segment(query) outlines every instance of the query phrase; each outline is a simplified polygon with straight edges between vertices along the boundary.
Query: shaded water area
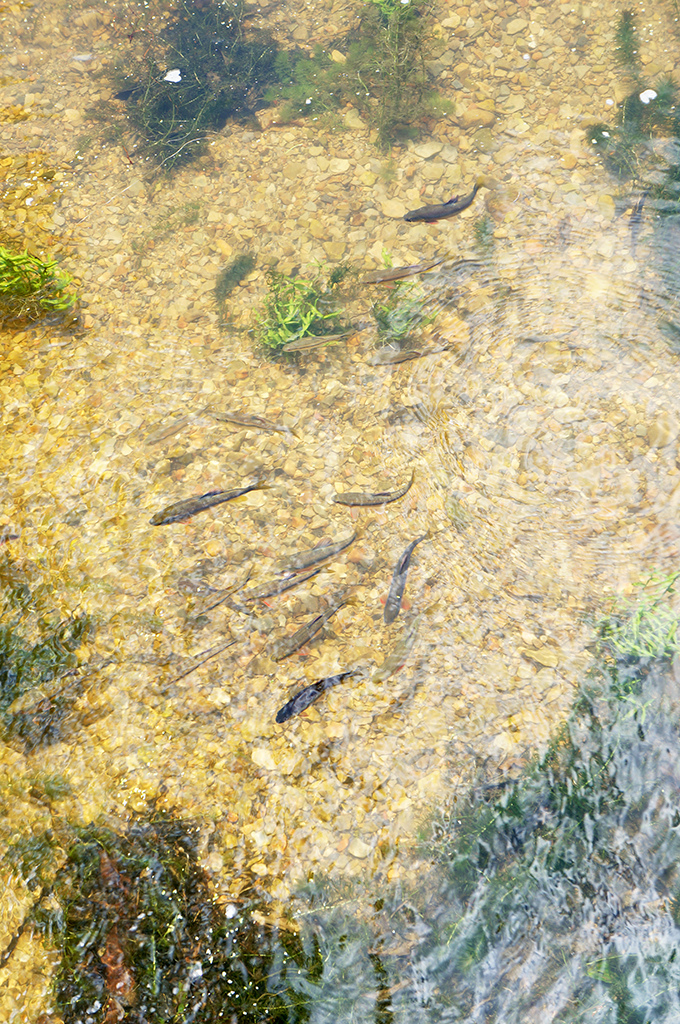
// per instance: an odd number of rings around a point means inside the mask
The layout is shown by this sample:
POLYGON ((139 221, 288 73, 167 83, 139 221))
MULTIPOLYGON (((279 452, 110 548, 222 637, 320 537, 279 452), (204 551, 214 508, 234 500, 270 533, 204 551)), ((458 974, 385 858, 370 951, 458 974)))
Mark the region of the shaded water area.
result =
MULTIPOLYGON (((676 971, 677 686, 674 593, 653 582, 643 591, 644 628, 632 639, 621 604, 643 579, 669 580, 678 560, 678 337, 678 118, 673 82, 680 44, 674 0, 647 5, 512 3, 421 8, 426 80, 447 104, 418 115, 415 137, 385 141, 388 108, 357 78, 355 96, 324 110, 306 69, 309 100, 261 91, 252 68, 223 125, 204 125, 196 157, 169 169, 165 137, 142 138, 140 70, 160 58, 174 8, 135 4, 3 6, 0 98, 1 242, 60 258, 83 301, 77 328, 2 326, 0 356, 2 482, 0 683, 3 868, 0 949, 13 944, 0 978, 2 1014, 10 1020, 402 1020, 680 1020, 676 971), (334 291, 340 310, 336 342, 287 356, 266 351, 259 326, 271 264, 288 280, 323 278, 350 264, 334 291), (152 525, 174 502, 258 483, 267 485, 190 517, 152 525), (273 594, 294 557, 325 542, 343 547, 307 580, 273 594), (477 197, 459 216, 429 222, 404 222, 406 212, 466 195, 481 181, 477 197), (303 687, 352 670, 303 712, 277 724, 277 713, 303 687), (383 612, 398 558, 416 539, 399 614, 386 625, 383 612), (319 634, 285 658, 284 638, 337 606, 319 634), (364 280, 373 271, 441 260, 428 271, 395 283, 364 280), (337 496, 402 491, 392 502, 344 505, 337 496)), ((368 8, 341 2, 326 8, 275 3, 241 11, 244 40, 270 40, 245 54, 253 65, 273 47, 310 56, 316 43, 352 64, 350 36, 368 8)), ((175 51, 151 70, 171 88, 192 74, 175 51)), ((217 97, 224 39, 211 33, 207 50, 217 97)))

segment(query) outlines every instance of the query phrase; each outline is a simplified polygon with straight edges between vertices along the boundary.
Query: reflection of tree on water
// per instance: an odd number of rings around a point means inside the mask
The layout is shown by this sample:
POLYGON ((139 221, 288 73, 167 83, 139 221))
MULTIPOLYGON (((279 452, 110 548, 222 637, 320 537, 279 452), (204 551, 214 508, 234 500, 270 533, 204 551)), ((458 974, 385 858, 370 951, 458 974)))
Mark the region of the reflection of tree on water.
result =
MULTIPOLYGON (((540 764, 496 798, 481 789, 468 800, 455 801, 433 821, 431 850, 438 856, 437 878, 405 900, 402 892, 385 899, 384 939, 372 939, 390 980, 381 987, 391 994, 393 1019, 432 1021, 569 1021, 677 1021, 680 969, 676 963, 680 840, 680 756, 677 749, 680 720, 680 675, 669 667, 668 656, 678 649, 674 629, 669 630, 666 607, 652 602, 625 622, 609 622, 603 640, 601 669, 582 692, 571 719, 540 764), (657 660, 638 658, 646 629, 657 636, 657 660)), ((370 960, 357 940, 350 970, 338 971, 334 957, 324 955, 328 1012, 319 1012, 312 1020, 331 1020, 333 978, 344 981, 344 998, 352 1002, 347 986, 349 973, 358 998, 370 988, 370 960)))
POLYGON ((334 1022, 348 1020, 387 1024, 398 1021, 591 1022, 672 1022, 680 1015, 680 963, 676 963, 680 848, 680 672, 669 664, 678 647, 677 621, 666 599, 668 588, 657 597, 640 601, 633 613, 603 626, 598 670, 582 690, 571 718, 542 760, 516 782, 501 788, 482 787, 440 810, 432 820, 426 853, 431 863, 424 879, 421 858, 409 887, 386 884, 381 894, 311 882, 294 907, 295 930, 274 926, 254 899, 220 903, 198 861, 199 829, 156 811, 134 821, 122 835, 104 826, 65 826, 16 842, 9 855, 35 889, 43 887, 29 919, 61 946, 62 960, 57 980, 57 1005, 65 1021, 137 1021, 334 1022))

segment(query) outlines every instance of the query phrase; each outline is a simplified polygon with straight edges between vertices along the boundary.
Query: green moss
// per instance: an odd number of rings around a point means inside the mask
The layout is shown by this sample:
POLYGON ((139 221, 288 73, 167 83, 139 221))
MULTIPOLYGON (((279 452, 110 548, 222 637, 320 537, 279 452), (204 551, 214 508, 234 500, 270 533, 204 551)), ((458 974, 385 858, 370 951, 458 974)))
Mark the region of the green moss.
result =
POLYGON ((265 98, 272 103, 283 99, 281 115, 284 121, 306 116, 322 122, 323 127, 336 128, 341 124, 334 117, 347 91, 346 76, 342 65, 334 63, 327 52, 317 45, 311 56, 300 50, 281 51, 277 56, 275 66, 278 82, 268 90, 265 98))
POLYGON ((72 279, 67 273, 60 271, 56 259, 42 260, 26 252, 14 253, 0 245, 0 325, 17 325, 39 321, 48 318, 64 325, 72 325, 77 317, 77 297, 72 288, 72 279))
POLYGON ((473 231, 476 247, 483 254, 489 254, 493 248, 495 241, 493 233, 494 231, 494 224, 491 218, 486 214, 475 219, 473 226, 473 231))

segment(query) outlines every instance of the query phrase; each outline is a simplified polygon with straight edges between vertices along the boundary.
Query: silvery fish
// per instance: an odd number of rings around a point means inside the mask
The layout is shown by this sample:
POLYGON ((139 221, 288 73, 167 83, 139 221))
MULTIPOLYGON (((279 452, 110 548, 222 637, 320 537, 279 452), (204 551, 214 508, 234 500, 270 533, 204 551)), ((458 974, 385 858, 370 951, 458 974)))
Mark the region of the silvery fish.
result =
POLYGON ((260 429, 272 432, 291 433, 295 436, 295 431, 288 427, 276 424, 262 417, 241 412, 225 412, 208 409, 207 410, 211 416, 219 421, 225 422, 251 429, 260 429))
POLYGON ((340 683, 345 679, 355 674, 356 670, 349 670, 327 677, 312 684, 299 691, 277 712, 276 723, 282 723, 305 710, 320 698, 325 691, 340 683))
POLYGON ((362 280, 362 284, 385 283, 403 279, 408 277, 417 275, 433 269, 446 260, 446 256, 438 258, 415 265, 405 267, 395 268, 386 267, 375 271, 369 272, 362 280))
POLYGON ((345 338, 350 337, 353 331, 346 331, 346 332, 322 336, 305 336, 288 343, 284 345, 282 351, 289 353, 294 352, 301 352, 313 350, 328 344, 334 344, 345 338))
POLYGON ((282 570, 293 572, 299 572, 321 561, 325 561, 337 555, 349 547, 359 536, 360 531, 356 531, 349 537, 341 540, 334 544, 326 544, 290 557, 281 561, 282 570))
POLYGON ((376 670, 371 677, 371 681, 381 683, 385 681, 405 664, 414 645, 418 629, 425 612, 421 612, 416 617, 411 625, 382 664, 376 670))
POLYGON ((310 641, 322 628, 327 621, 342 607, 347 603, 349 599, 343 598, 325 612, 319 615, 310 622, 300 628, 293 634, 280 640, 273 644, 270 655, 274 661, 280 661, 294 653, 310 641))
POLYGON ((386 624, 392 623, 399 614, 412 553, 417 545, 429 536, 428 532, 410 543, 397 562, 393 575, 391 584, 384 610, 384 620, 386 624))
POLYGON ((172 436, 180 431, 188 424, 189 420, 187 416, 183 416, 149 435, 145 438, 145 443, 149 445, 155 444, 172 436))
POLYGON ((312 578, 322 570, 318 567, 305 574, 293 574, 288 576, 282 580, 268 582, 243 593, 240 598, 245 601, 260 600, 280 594, 312 578))
POLYGON ((243 488, 227 491, 212 491, 198 497, 186 499, 168 506, 153 516, 149 521, 151 525, 162 525, 187 520, 198 513, 214 506, 234 499, 253 490, 267 489, 271 486, 258 480, 253 484, 243 488))
POLYGON ((415 471, 413 469, 411 479, 402 489, 391 492, 365 493, 357 492, 347 492, 335 495, 334 502, 350 506, 374 506, 383 505, 397 500, 405 495, 411 487, 415 478, 415 471))

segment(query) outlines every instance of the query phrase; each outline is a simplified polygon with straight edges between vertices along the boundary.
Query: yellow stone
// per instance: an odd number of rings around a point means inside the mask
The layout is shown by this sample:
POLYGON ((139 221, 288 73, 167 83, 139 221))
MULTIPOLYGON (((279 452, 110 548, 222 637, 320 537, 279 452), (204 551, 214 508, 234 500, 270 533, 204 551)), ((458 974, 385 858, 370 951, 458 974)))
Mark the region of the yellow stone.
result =
POLYGON ((311 218, 309 225, 309 229, 311 236, 319 240, 326 238, 328 234, 327 228, 322 225, 321 222, 314 218, 311 218))
POLYGON ((543 667, 554 668, 559 664, 559 653, 558 649, 546 646, 538 649, 528 648, 520 648, 519 652, 522 656, 535 663, 543 667))

